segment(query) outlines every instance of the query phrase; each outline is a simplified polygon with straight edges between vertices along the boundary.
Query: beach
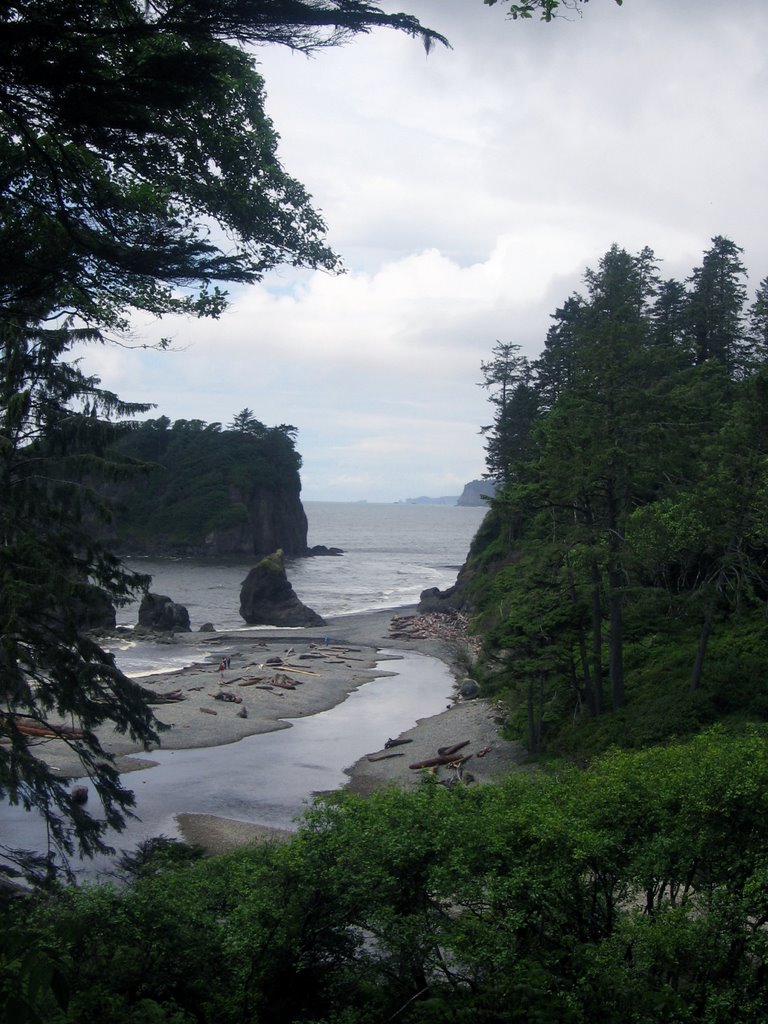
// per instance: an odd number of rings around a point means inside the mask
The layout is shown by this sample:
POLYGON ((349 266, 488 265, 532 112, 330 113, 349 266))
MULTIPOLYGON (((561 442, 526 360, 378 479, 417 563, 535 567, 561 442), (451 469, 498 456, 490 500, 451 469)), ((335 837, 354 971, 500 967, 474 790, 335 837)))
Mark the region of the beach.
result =
MULTIPOLYGON (((136 681, 153 695, 149 698, 157 718, 169 727, 160 734, 163 749, 177 750, 233 743, 249 735, 290 728, 286 721, 316 714, 337 705, 362 684, 387 672, 387 662, 396 650, 412 651, 440 659, 453 671, 457 686, 455 697, 442 713, 422 720, 401 736, 381 736, 381 744, 347 769, 349 791, 364 796, 388 784, 408 788, 420 785, 425 770, 434 773, 445 785, 490 783, 526 761, 522 747, 499 736, 500 708, 483 698, 464 700, 457 693, 469 658, 466 639, 448 617, 417 617, 415 606, 338 617, 320 628, 180 634, 162 638, 163 644, 186 645, 198 656, 202 646, 205 658, 176 671, 139 677, 136 681), (410 765, 441 759, 440 751, 448 749, 448 760, 419 769, 410 765)), ((225 852, 248 843, 281 838, 283 833, 258 825, 207 815, 178 815, 181 834, 210 853, 225 852)), ((121 773, 152 766, 152 753, 106 727, 97 734, 121 773)), ((64 776, 78 775, 78 761, 61 741, 45 741, 37 751, 64 776)))

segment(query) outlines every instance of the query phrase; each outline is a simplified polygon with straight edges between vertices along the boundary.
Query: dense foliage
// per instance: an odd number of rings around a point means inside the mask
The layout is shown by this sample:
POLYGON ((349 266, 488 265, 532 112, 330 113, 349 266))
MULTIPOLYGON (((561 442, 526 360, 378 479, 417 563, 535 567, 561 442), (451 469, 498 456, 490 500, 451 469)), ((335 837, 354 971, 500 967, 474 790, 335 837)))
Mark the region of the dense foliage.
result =
POLYGON ((489 473, 504 483, 474 549, 476 625, 487 637, 488 685, 510 697, 515 726, 535 753, 549 745, 618 742, 639 745, 693 729, 733 712, 763 719, 768 711, 768 666, 763 643, 768 582, 768 357, 767 278, 749 304, 740 249, 731 240, 718 236, 686 282, 660 279, 654 254, 648 248, 634 256, 614 245, 586 276, 587 294, 574 294, 554 313, 542 355, 533 362, 520 355, 516 345, 498 343, 482 372, 494 404, 494 422, 486 428, 489 473), (597 722, 611 708, 611 724, 597 722))
MULTIPOLYGON (((178 420, 172 423, 165 417, 144 421, 120 438, 113 449, 121 458, 135 460, 144 466, 144 473, 124 486, 112 485, 114 515, 109 525, 111 546, 122 551, 206 551, 206 537, 241 530, 255 540, 259 524, 250 522, 252 515, 275 518, 276 544, 290 554, 303 554, 306 547, 306 530, 293 529, 300 511, 300 457, 295 447, 295 429, 289 425, 266 427, 245 409, 227 430, 218 423, 207 424, 198 420, 178 420), (245 425, 241 424, 243 413, 251 415, 245 425)), ((274 543, 267 551, 254 548, 252 539, 249 554, 264 555, 275 549, 274 543)))
POLYGON ((555 774, 517 773, 502 785, 448 790, 431 782, 409 794, 389 790, 370 799, 341 798, 310 813, 297 838, 285 846, 254 848, 173 871, 148 862, 130 888, 81 888, 6 915, 0 971, 0 1003, 10 1021, 219 1024, 268 1021, 272 1024, 365 1024, 396 1019, 405 1024, 542 1022, 600 1024, 755 1024, 763 1020, 768 984, 765 817, 768 812, 768 747, 763 733, 733 737, 716 730, 685 745, 601 757, 590 770, 564 769, 555 774))

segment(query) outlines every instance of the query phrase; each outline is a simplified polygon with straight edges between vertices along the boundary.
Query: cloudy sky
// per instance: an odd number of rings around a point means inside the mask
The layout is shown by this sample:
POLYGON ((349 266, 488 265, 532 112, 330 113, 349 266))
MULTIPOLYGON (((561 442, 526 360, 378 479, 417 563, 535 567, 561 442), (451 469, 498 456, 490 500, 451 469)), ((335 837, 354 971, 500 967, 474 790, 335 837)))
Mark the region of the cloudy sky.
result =
POLYGON ((258 52, 285 168, 304 183, 329 225, 329 242, 344 258, 347 274, 273 272, 262 284, 233 292, 231 308, 219 322, 171 322, 137 327, 143 341, 171 334, 177 352, 128 352, 112 346, 89 353, 84 366, 125 399, 157 403, 156 415, 226 423, 246 406, 268 425, 290 423, 299 428, 304 499, 392 501, 420 495, 451 495, 485 470, 479 427, 490 418, 479 370, 497 340, 519 344, 532 357, 541 351, 550 315, 614 241, 633 252, 649 244, 661 259, 663 275, 687 278, 715 234, 726 235, 743 247, 751 291, 768 272, 767 192, 768 4, 763 0, 623 0, 591 0, 582 16, 549 24, 507 21, 503 4, 489 8, 479 0, 399 0, 385 10, 406 10, 449 37, 453 47, 426 54, 418 42, 383 31, 308 59, 271 46, 258 52))

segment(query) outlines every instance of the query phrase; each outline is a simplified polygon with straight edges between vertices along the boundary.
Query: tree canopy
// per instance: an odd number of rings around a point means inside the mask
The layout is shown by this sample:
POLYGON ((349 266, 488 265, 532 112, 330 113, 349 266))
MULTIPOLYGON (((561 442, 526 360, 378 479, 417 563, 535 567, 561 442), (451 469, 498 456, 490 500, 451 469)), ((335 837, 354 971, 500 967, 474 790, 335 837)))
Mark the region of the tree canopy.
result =
MULTIPOLYGON (((570 296, 554 313, 540 358, 528 363, 512 344, 495 345, 492 360, 481 365, 496 414, 486 431, 488 470, 505 483, 493 502, 486 547, 474 556, 493 571, 477 571, 472 589, 479 631, 486 633, 490 687, 508 688, 517 729, 536 753, 575 722, 598 718, 608 708, 624 710, 630 686, 635 707, 649 702, 642 735, 660 738, 716 717, 724 706, 763 717, 760 681, 767 667, 751 637, 764 620, 768 578, 768 527, 764 513, 768 410, 763 317, 765 279, 750 306, 741 248, 728 238, 716 235, 685 283, 661 279, 655 254, 648 247, 633 255, 615 244, 585 276, 585 293, 570 296), (735 687, 722 651, 739 628, 751 685, 735 687), (652 677, 659 689, 640 696, 640 681, 652 677)), ((617 742, 636 742, 626 727, 617 742)))
POLYGON ((313 808, 290 843, 258 843, 226 856, 194 862, 191 851, 154 843, 154 857, 134 857, 127 866, 137 881, 128 887, 88 886, 4 914, 0 958, 0 1010, 9 1021, 154 1022, 161 1024, 241 1024, 246 1021, 434 1024, 438 1022, 600 1024, 760 1024, 765 1019, 767 938, 765 814, 768 810, 768 751, 763 730, 735 737, 718 728, 692 741, 629 754, 613 750, 584 771, 561 766, 555 773, 517 771, 501 785, 442 787, 433 780, 412 792, 389 791, 328 801, 313 808))
POLYGON ((277 155, 277 135, 264 110, 264 84, 253 56, 236 44, 275 42, 305 51, 340 42, 376 27, 390 27, 421 37, 427 45, 443 38, 404 15, 386 15, 372 4, 310 0, 271 3, 237 0, 213 4, 196 0, 144 3, 133 0, 81 0, 63 5, 57 0, 32 0, 0 6, 3 28, 0 44, 0 164, 3 184, 0 211, 0 316, 28 321, 71 313, 103 328, 125 327, 127 309, 216 315, 223 303, 215 282, 256 280, 279 263, 336 270, 340 262, 323 241, 325 226, 303 187, 283 170, 277 155))

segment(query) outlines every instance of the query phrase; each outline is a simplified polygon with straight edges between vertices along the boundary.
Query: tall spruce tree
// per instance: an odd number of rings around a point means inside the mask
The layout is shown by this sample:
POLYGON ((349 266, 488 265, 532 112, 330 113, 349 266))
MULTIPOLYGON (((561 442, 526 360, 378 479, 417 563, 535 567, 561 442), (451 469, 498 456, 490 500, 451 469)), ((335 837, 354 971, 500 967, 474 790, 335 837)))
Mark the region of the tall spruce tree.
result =
POLYGON ((655 472, 655 452, 652 445, 647 389, 655 370, 650 354, 652 304, 656 291, 653 254, 647 249, 634 256, 614 245, 601 260, 597 270, 586 272, 588 291, 576 331, 571 379, 544 423, 540 473, 552 507, 564 511, 563 528, 570 544, 577 540, 587 546, 593 608, 594 668, 597 679, 601 674, 601 630, 603 599, 608 607, 608 661, 613 707, 618 708, 624 704, 623 615, 625 576, 622 564, 625 522, 638 494, 655 472))
POLYGON ((712 245, 704 254, 701 266, 695 269, 689 281, 688 318, 691 350, 694 362, 699 365, 711 359, 721 362, 732 377, 741 374, 747 362, 744 323, 744 309, 746 298, 745 276, 746 270, 741 259, 743 250, 723 235, 712 238, 712 245))
POLYGON ((527 358, 519 355, 520 345, 497 342, 493 350, 493 360, 480 363, 483 380, 479 385, 489 391, 489 401, 494 408, 493 423, 482 427, 480 432, 486 436, 486 456, 487 476, 502 485, 509 483, 516 479, 522 467, 530 460, 533 449, 533 429, 539 413, 538 392, 533 382, 532 368, 527 358))
POLYGON ((101 836, 107 826, 120 828, 134 798, 122 785, 94 730, 106 722, 144 744, 158 738, 158 727, 139 687, 118 670, 113 659, 87 634, 94 608, 123 603, 149 579, 128 571, 92 536, 92 517, 108 517, 108 510, 97 492, 85 482, 130 473, 131 467, 107 458, 106 450, 120 428, 110 422, 110 415, 128 416, 149 408, 122 402, 61 357, 87 331, 64 328, 15 329, 7 323, 0 325, 0 704, 0 728, 6 742, 0 749, 0 793, 12 802, 44 813, 51 845, 48 864, 52 869, 54 849, 71 855, 76 840, 86 855, 102 849, 101 836), (41 737, 57 738, 69 746, 92 781, 105 811, 101 822, 73 803, 66 781, 52 772, 39 754, 41 737))

